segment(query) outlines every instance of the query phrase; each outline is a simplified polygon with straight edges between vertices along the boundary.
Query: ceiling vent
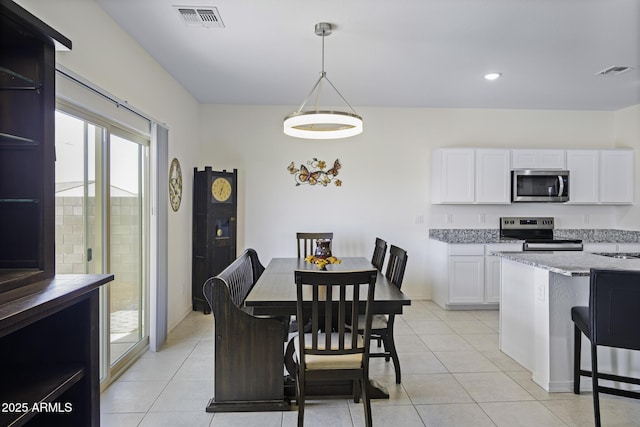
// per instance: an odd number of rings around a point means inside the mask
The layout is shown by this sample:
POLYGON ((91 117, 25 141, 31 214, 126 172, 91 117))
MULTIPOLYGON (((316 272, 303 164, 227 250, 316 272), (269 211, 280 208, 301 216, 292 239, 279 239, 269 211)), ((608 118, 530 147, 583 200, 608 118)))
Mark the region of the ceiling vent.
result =
POLYGON ((224 28, 224 24, 216 7, 179 6, 172 6, 176 9, 185 25, 192 27, 199 27, 201 26, 209 28, 224 28))
POLYGON ((614 76, 622 74, 632 69, 633 69, 633 67, 623 66, 612 66, 596 73, 596 75, 610 75, 614 76))

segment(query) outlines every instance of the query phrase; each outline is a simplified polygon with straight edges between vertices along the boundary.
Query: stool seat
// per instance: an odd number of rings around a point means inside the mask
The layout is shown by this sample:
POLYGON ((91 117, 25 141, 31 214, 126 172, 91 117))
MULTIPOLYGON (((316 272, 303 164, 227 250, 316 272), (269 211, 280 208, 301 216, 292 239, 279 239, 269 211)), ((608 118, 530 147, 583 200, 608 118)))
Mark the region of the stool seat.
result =
POLYGON ((586 306, 576 306, 571 308, 571 319, 575 324, 586 336, 590 336, 589 317, 589 308, 586 306))

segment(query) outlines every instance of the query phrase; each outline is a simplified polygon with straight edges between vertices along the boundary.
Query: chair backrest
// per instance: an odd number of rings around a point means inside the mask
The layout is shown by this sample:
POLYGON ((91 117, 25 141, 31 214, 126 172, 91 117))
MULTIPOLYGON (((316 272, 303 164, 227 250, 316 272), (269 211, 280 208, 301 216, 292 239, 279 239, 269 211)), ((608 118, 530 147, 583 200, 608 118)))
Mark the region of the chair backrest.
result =
POLYGON ((400 289, 402 285, 403 279, 408 258, 407 253, 405 250, 391 244, 389 252, 389 258, 385 275, 387 279, 400 289))
POLYGON ((265 270, 264 266, 260 262, 257 254, 254 249, 248 248, 242 254, 220 273, 215 277, 227 284, 232 301, 240 308, 252 288, 265 270))
POLYGON ((295 279, 297 290, 297 319, 310 319, 311 332, 299 334, 299 348, 303 356, 300 362, 305 367, 304 354, 326 355, 362 354, 365 368, 368 360, 372 315, 372 309, 377 273, 376 269, 342 272, 330 271, 317 271, 295 270, 295 279), (355 325, 352 330, 363 330, 364 340, 358 338, 358 333, 350 333, 347 324, 355 325), (360 302, 360 294, 366 292, 366 304, 360 302), (364 313, 364 325, 358 325, 359 317, 364 313), (331 305, 325 302, 332 301, 331 305))
POLYGON ((333 233, 331 232, 315 233, 299 232, 296 233, 297 241, 297 254, 298 258, 305 258, 310 255, 314 255, 316 244, 316 239, 326 239, 333 240, 333 233))
POLYGON ((591 340, 594 344, 640 351, 640 271, 599 269, 592 269, 590 273, 590 288, 589 311, 591 340))
POLYGON ((376 270, 382 271, 384 262, 386 255, 387 246, 387 242, 377 237, 375 241, 374 251, 372 257, 371 263, 378 269, 376 270))

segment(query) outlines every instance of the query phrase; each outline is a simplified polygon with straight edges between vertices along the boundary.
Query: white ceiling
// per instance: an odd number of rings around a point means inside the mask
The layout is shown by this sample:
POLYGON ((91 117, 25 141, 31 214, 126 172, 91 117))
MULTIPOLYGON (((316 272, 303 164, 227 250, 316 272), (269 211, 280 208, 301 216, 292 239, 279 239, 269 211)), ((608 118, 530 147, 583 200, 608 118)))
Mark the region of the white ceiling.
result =
POLYGON ((244 0, 97 0, 107 13, 136 40, 176 79, 203 104, 299 105, 308 94, 320 73, 322 39, 313 32, 316 22, 329 22, 335 25, 333 34, 325 39, 325 69, 330 80, 355 109, 359 106, 392 107, 570 109, 581 110, 615 110, 640 103, 640 68, 615 76, 596 76, 597 72, 612 66, 640 66, 640 0, 244 0), (224 23, 224 29, 185 26, 173 5, 216 7, 224 23), (482 76, 489 71, 503 72, 503 78, 493 82, 485 81, 482 76))

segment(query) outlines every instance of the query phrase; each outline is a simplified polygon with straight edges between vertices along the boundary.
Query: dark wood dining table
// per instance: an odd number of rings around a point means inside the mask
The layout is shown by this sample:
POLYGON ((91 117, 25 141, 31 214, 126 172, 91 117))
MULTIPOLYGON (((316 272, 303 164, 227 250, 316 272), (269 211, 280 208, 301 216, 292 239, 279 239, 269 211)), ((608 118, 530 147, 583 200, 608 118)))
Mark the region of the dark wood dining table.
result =
MULTIPOLYGON (((246 308, 256 316, 286 316, 295 315, 297 298, 294 277, 295 270, 319 270, 316 265, 299 258, 273 258, 250 292, 245 301, 246 308)), ((373 308, 374 314, 402 314, 403 307, 411 304, 410 298, 388 280, 382 273, 378 272, 375 290, 373 308)), ((328 264, 325 268, 329 271, 341 271, 364 270, 375 268, 368 259, 361 257, 342 257, 339 264, 328 264)), ((389 398, 388 391, 374 380, 370 380, 368 390, 372 398, 389 398)), ((316 395, 340 393, 342 389, 347 396, 351 391, 351 384, 342 384, 334 388, 318 389, 316 395)), ((295 397, 295 387, 285 382, 285 395, 289 397, 295 397)), ((363 303, 367 293, 362 293, 363 303)), ((272 369, 284 369, 281 365, 272 369)))

